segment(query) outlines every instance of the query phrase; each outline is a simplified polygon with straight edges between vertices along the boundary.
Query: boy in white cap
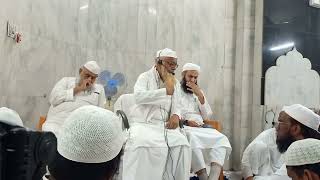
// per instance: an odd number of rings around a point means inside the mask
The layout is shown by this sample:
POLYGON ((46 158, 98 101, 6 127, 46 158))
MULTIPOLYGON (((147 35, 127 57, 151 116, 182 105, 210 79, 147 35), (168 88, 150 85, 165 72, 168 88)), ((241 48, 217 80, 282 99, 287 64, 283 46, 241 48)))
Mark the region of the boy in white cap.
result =
POLYGON ((100 73, 100 68, 95 61, 87 61, 79 70, 79 78, 73 77, 65 77, 60 80, 54 87, 50 95, 49 100, 51 105, 48 112, 46 120, 41 129, 45 131, 50 131, 57 135, 64 121, 69 115, 73 111, 78 108, 85 105, 93 105, 101 107, 104 107, 105 99, 105 94, 103 86, 95 83, 99 73, 100 73))
POLYGON ((23 123, 18 113, 15 111, 6 107, 1 107, 0 110, 0 122, 6 124, 13 126, 19 126, 23 127, 23 123))
POLYGON ((306 180, 304 179, 313 180, 320 180, 320 140, 315 139, 311 138, 307 138, 309 139, 300 140, 293 142, 289 147, 286 153, 285 154, 285 162, 287 170, 288 176, 292 178, 294 180, 306 180))
POLYGON ((175 95, 177 95, 177 100, 173 105, 173 116, 183 121, 186 126, 184 128, 192 149, 192 155, 191 168, 192 172, 195 172, 200 180, 218 180, 222 167, 226 158, 228 158, 232 149, 229 141, 227 137, 213 128, 203 128, 204 122, 210 120, 213 114, 209 104, 203 92, 197 84, 200 71, 200 66, 193 63, 186 63, 183 67, 182 73, 181 88, 175 95), (206 171, 206 166, 210 166, 210 171, 209 178, 206 171))
POLYGON ((175 119, 170 119, 172 98, 175 91, 176 81, 173 74, 178 65, 176 52, 170 49, 166 48, 157 52, 156 56, 155 65, 148 71, 141 74, 138 78, 134 87, 134 93, 136 105, 132 108, 131 113, 128 118, 134 123, 130 124, 129 135, 125 148, 123 160, 123 172, 122 174, 123 180, 179 180, 184 180, 189 179, 190 171, 190 158, 191 152, 187 139, 180 131, 179 124, 179 120, 175 119))
MULTIPOLYGON (((289 106, 284 106, 282 110, 279 115, 278 121, 276 124, 276 135, 277 133, 276 142, 277 146, 280 153, 285 153, 290 145, 295 141, 304 139, 309 138, 320 139, 319 124, 320 126, 320 116, 315 113, 311 110, 299 104, 294 104, 289 106)), ((255 176, 254 179, 259 179, 257 180, 264 179, 262 180, 269 179, 273 180, 278 179, 282 179, 280 180, 289 179, 286 172, 285 164, 276 172, 270 176, 255 176)))
POLYGON ((50 163, 48 168, 51 175, 49 175, 49 180, 107 180, 111 179, 119 167, 121 150, 124 142, 124 137, 122 133, 121 125, 118 117, 112 112, 99 107, 89 105, 91 106, 83 106, 72 112, 61 128, 63 128, 57 137, 57 152, 56 157, 52 163, 50 163))

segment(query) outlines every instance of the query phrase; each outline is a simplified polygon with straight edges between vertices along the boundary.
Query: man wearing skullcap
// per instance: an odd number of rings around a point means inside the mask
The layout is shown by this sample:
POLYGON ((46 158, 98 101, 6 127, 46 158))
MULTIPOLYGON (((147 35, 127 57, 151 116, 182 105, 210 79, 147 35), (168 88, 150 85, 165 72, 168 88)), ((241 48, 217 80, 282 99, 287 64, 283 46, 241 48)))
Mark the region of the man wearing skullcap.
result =
POLYGON ((50 173, 49 180, 111 180, 119 167, 121 150, 124 142, 124 137, 119 119, 114 113, 105 109, 95 106, 89 105, 87 106, 83 106, 72 112, 61 128, 61 130, 57 137, 57 151, 55 159, 50 163, 48 168, 50 173))
POLYGON ((0 110, 0 122, 6 124, 13 126, 19 126, 23 127, 23 123, 18 113, 15 111, 6 107, 1 107, 0 110))
POLYGON ((105 99, 105 94, 103 86, 99 84, 96 84, 96 79, 100 72, 100 68, 95 61, 87 61, 79 70, 79 77, 65 77, 60 80, 54 87, 50 94, 49 101, 51 105, 48 112, 46 120, 41 129, 45 131, 50 131, 57 135, 62 125, 65 120, 70 114, 74 110, 85 105, 93 105, 101 107, 104 107, 105 99))
MULTIPOLYGON (((278 121, 276 124, 276 132, 277 136, 276 141, 277 146, 280 153, 285 153, 290 145, 295 141, 310 138, 312 138, 320 140, 320 134, 319 130, 320 120, 320 116, 316 114, 311 110, 299 104, 295 104, 288 106, 284 106, 282 110, 279 115, 278 121)), ((267 179, 274 180, 279 179, 283 180, 288 179, 286 168, 285 164, 276 172, 270 176, 256 176, 253 178, 258 180, 263 179, 263 180, 267 179)))
POLYGON ((177 100, 173 105, 173 116, 183 121, 186 126, 184 128, 192 149, 192 153, 191 168, 192 172, 195 172, 200 180, 218 180, 224 161, 229 157, 232 148, 227 137, 215 129, 211 128, 203 128, 204 122, 211 120, 213 114, 210 106, 203 92, 198 85, 198 79, 200 72, 200 66, 193 63, 187 63, 183 66, 182 73, 182 79, 180 89, 177 94, 177 100), (207 166, 211 167, 209 177, 206 171, 207 166))
POLYGON ((306 138, 308 139, 300 140, 296 141, 291 144, 285 154, 285 162, 287 170, 288 176, 292 178, 294 180, 302 180, 306 179, 311 180, 320 180, 320 140, 315 139, 311 138, 306 138))
POLYGON ((189 179, 190 171, 190 158, 191 152, 187 138, 181 132, 179 126, 179 119, 170 118, 173 95, 176 91, 177 84, 174 76, 174 72, 177 67, 177 56, 175 51, 165 48, 157 52, 154 66, 148 71, 141 74, 136 81, 134 88, 134 95, 136 104, 131 108, 129 118, 134 123, 130 123, 129 136, 125 147, 123 161, 123 171, 122 176, 124 180, 184 180, 189 179))

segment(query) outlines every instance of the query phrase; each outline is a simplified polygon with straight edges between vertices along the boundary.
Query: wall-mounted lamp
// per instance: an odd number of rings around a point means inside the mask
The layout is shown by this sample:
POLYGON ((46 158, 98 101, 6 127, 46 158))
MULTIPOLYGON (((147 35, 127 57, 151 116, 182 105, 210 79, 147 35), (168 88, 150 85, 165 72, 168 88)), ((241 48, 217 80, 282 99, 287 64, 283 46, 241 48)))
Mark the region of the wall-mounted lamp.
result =
POLYGON ((275 51, 288 48, 293 47, 294 47, 295 43, 294 45, 294 42, 290 42, 276 46, 270 48, 270 51, 275 51))

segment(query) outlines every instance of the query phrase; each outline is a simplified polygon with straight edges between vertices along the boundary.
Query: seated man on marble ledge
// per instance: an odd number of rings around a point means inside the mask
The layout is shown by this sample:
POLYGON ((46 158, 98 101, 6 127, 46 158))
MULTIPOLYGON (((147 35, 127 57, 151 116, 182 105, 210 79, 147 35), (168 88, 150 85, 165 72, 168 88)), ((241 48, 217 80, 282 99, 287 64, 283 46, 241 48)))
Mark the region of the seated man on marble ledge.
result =
POLYGON ((223 165, 226 158, 228 158, 232 149, 229 141, 227 137, 215 129, 211 128, 203 128, 204 122, 209 120, 212 116, 212 111, 208 102, 204 95, 203 91, 200 88, 197 83, 200 72, 200 66, 192 63, 188 63, 183 66, 182 76, 182 80, 180 84, 180 88, 175 95, 177 100, 173 105, 173 116, 183 121, 186 126, 184 128, 192 150, 191 171, 196 173, 200 180, 218 180, 223 165), (206 166, 210 166, 210 172, 209 177, 206 171, 206 166))
POLYGON ((87 61, 79 70, 79 77, 65 77, 60 80, 54 87, 50 95, 49 100, 51 105, 48 112, 46 120, 42 127, 42 131, 51 131, 57 136, 62 125, 69 115, 76 109, 83 106, 88 105, 93 105, 98 106, 104 108, 105 100, 105 94, 103 86, 99 84, 96 84, 96 79, 100 72, 100 68, 95 61, 87 61))

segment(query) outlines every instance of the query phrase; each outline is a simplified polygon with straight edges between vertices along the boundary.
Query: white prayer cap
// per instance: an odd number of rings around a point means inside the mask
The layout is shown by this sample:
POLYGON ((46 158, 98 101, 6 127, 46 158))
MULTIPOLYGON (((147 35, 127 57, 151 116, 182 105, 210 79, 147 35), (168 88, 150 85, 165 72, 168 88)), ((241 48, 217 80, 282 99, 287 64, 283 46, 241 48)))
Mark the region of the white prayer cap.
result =
POLYGON ((167 48, 160 50, 157 51, 156 56, 157 58, 162 57, 170 57, 177 58, 177 56, 176 52, 171 49, 167 48))
POLYGON ((294 104, 292 105, 283 107, 282 111, 286 112, 288 115, 297 121, 306 126, 319 132, 318 130, 320 123, 320 116, 315 113, 311 110, 299 104, 294 104))
POLYGON ((11 109, 5 107, 1 107, 0 110, 0 122, 14 126, 19 126, 23 127, 23 123, 18 113, 15 111, 11 109))
POLYGON ((83 66, 91 72, 97 75, 100 73, 101 69, 99 66, 96 61, 89 61, 87 62, 83 65, 83 66))
POLYGON ((124 138, 119 118, 112 112, 102 108, 96 106, 88 105, 79 108, 72 112, 63 125, 61 131, 57 137, 57 147, 59 154, 67 159, 78 162, 85 163, 101 163, 109 161, 116 157, 119 153, 122 147, 124 142, 124 138))
POLYGON ((285 154, 285 164, 288 166, 298 166, 302 165, 320 163, 320 140, 309 138, 307 139, 299 140, 292 143, 289 147, 285 154))
POLYGON ((183 67, 182 72, 190 70, 194 70, 198 72, 199 74, 200 72, 200 66, 196 64, 192 63, 186 63, 183 67))

